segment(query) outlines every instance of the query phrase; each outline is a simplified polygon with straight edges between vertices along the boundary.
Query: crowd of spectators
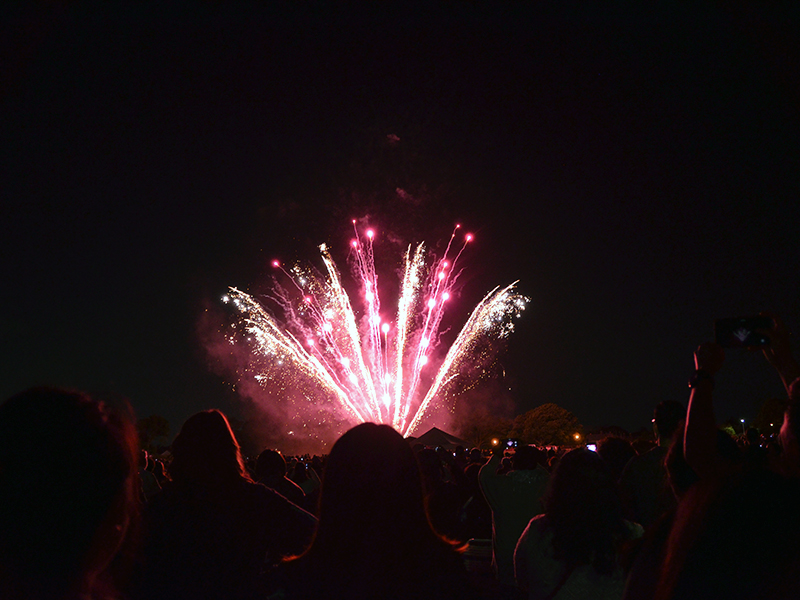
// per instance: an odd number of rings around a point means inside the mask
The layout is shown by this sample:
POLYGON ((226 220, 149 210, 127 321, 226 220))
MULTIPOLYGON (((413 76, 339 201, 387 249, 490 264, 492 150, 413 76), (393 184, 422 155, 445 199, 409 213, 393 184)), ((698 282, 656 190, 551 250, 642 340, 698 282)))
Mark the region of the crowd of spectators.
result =
POLYGON ((595 452, 584 446, 560 449, 497 445, 492 451, 414 447, 389 426, 365 423, 348 430, 324 457, 286 457, 272 448, 245 460, 226 416, 216 409, 190 416, 173 442, 167 464, 139 449, 130 408, 109 406, 81 393, 49 388, 31 388, 0 405, 0 598, 63 600, 255 599, 270 600, 337 598, 490 600, 641 599, 650 600, 768 598, 800 598, 800 407, 800 368, 790 352, 788 331, 775 316, 764 354, 787 388, 787 407, 780 435, 770 441, 752 429, 736 440, 717 426, 713 408, 714 379, 724 366, 724 350, 712 342, 700 345, 695 353, 696 371, 691 375, 688 407, 675 399, 657 404, 654 414, 655 443, 644 450, 617 436, 600 441, 595 452))

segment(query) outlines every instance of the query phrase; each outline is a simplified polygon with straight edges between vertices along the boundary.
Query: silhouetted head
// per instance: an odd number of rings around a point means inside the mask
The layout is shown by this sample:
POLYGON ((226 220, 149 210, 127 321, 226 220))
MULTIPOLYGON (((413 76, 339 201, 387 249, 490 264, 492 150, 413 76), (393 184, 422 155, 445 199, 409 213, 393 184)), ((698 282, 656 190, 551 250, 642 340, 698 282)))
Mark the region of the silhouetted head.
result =
POLYGON ((173 459, 169 469, 171 479, 177 483, 198 483, 206 485, 226 484, 247 477, 239 445, 224 414, 218 410, 212 409, 195 414, 186 421, 172 445, 173 459))
POLYGON ((16 586, 35 597, 39 594, 56 596, 91 590, 95 576, 104 570, 119 549, 126 533, 138 516, 138 440, 131 416, 121 414, 81 393, 48 388, 34 388, 12 397, 0 407, 0 570, 6 586, 16 586))
POLYGON ((395 556, 405 547, 412 548, 422 541, 437 538, 429 524, 424 503, 422 482, 417 461, 407 441, 390 426, 364 423, 349 430, 334 444, 327 461, 320 494, 318 530, 310 551, 328 556, 348 556, 351 560, 380 561, 380 556, 395 556))
POLYGON ((540 451, 535 447, 527 445, 521 445, 516 449, 512 458, 512 465, 514 470, 534 470, 539 463, 539 457, 540 451))
POLYGON ((270 449, 264 449, 258 457, 255 469, 255 473, 259 480, 285 477, 287 470, 285 459, 278 451, 270 449))
POLYGON ((611 470, 597 453, 583 447, 569 451, 562 456, 551 477, 544 500, 545 512, 554 530, 554 546, 557 558, 573 564, 592 564, 597 571, 608 574, 615 566, 615 544, 624 530, 621 505, 611 470))
POLYGON ((672 400, 666 400, 659 403, 654 410, 654 421, 657 435, 660 441, 672 439, 679 425, 686 418, 686 408, 679 402, 672 400))
POLYGON ((747 428, 745 437, 750 445, 757 446, 761 443, 761 437, 760 433, 757 428, 753 427, 747 428))
POLYGON ((438 487, 444 480, 444 468, 440 457, 435 450, 429 448, 425 448, 416 453, 416 457, 419 465, 424 485, 429 493, 438 487))
POLYGON ((450 579, 446 590, 441 590, 443 567, 461 563, 452 546, 437 535, 429 523, 423 496, 423 487, 417 460, 407 440, 389 426, 364 423, 349 430, 334 444, 328 457, 320 490, 318 527, 313 541, 306 553, 288 566, 299 589, 293 598, 444 598, 450 589, 450 579))
POLYGON ((614 480, 619 480, 623 470, 631 458, 637 455, 632 445, 628 440, 615 436, 609 436, 600 441, 597 445, 597 452, 611 469, 614 480))

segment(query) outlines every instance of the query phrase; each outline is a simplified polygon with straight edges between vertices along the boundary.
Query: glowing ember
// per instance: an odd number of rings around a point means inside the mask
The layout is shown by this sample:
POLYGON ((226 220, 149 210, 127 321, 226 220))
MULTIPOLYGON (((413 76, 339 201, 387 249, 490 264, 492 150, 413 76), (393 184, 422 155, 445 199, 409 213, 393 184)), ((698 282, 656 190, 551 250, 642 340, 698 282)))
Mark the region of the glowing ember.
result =
MULTIPOLYGON (((232 287, 226 297, 241 312, 241 322, 250 339, 253 356, 250 375, 263 387, 277 386, 291 396, 291 390, 316 390, 293 395, 315 405, 325 404, 339 420, 352 423, 369 421, 390 424, 405 436, 417 432, 423 420, 441 407, 453 410, 457 396, 476 385, 505 339, 514 328, 513 321, 525 307, 529 299, 515 292, 516 282, 501 289, 496 287, 477 305, 434 373, 422 374, 437 360, 434 351, 439 344, 441 319, 459 274, 455 267, 472 234, 466 235, 458 252, 453 247, 457 225, 442 258, 427 266, 424 243, 406 250, 395 321, 383 320, 372 246, 377 234, 372 228, 361 237, 353 221, 356 238, 352 240, 351 265, 361 291, 363 313, 359 319, 341 282, 338 270, 325 245, 319 246, 327 275, 298 266, 285 270, 277 260, 271 263, 288 277, 297 292, 276 285, 273 298, 284 314, 281 322, 253 297, 232 287)), ((303 421, 303 410, 297 410, 298 418, 303 421)), ((302 426, 314 427, 310 419, 302 426)))

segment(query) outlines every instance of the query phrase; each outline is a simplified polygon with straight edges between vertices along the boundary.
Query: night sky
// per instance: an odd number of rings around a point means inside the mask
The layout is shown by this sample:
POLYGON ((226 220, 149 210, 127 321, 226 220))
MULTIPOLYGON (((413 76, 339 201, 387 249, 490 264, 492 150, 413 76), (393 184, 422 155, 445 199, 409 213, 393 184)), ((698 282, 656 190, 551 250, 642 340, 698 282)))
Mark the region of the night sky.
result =
MULTIPOLYGON (((391 274, 404 243, 446 240, 456 222, 477 236, 464 258, 463 286, 447 323, 455 330, 486 291, 515 280, 531 301, 501 361, 517 414, 549 401, 571 410, 587 428, 613 424, 632 430, 648 425, 656 402, 671 398, 686 401, 694 347, 713 336, 713 319, 775 310, 795 332, 800 331, 800 86, 800 11, 796 2, 770 3, 768 8, 725 2, 677 6, 672 3, 408 3, 342 8, 335 3, 54 3, 1 9, 0 213, 3 222, 0 321, 3 398, 35 384, 61 385, 130 398, 139 416, 163 414, 176 432, 185 418, 202 408, 219 407, 239 419, 245 414, 230 383, 207 364, 199 323, 230 285, 253 290, 269 279, 271 259, 317 261, 317 245, 326 241, 343 264, 354 218, 363 219, 385 234, 375 245, 391 274)), ((753 419, 762 400, 781 394, 781 382, 759 354, 731 350, 716 385, 717 417, 753 419)))

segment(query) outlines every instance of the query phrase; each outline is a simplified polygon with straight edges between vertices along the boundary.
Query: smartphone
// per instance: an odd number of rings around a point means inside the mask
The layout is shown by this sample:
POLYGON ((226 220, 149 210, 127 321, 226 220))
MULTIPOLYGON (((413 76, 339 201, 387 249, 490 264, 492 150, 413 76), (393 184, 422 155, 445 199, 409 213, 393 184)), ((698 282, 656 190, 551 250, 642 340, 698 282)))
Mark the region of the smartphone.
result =
POLYGON ((589 450, 593 452, 597 452, 597 448, 596 444, 587 444, 586 447, 589 450))
POLYGON ((518 447, 518 443, 519 443, 517 439, 507 439, 506 442, 506 448, 509 449, 515 449, 518 447))
POLYGON ((715 320, 715 335, 716 341, 720 346, 728 348, 747 347, 761 347, 769 345, 770 339, 762 332, 773 328, 773 322, 771 318, 762 316, 752 316, 721 319, 715 320))

